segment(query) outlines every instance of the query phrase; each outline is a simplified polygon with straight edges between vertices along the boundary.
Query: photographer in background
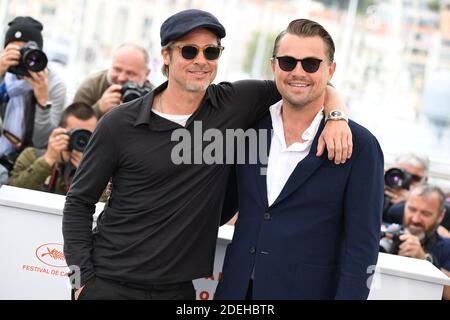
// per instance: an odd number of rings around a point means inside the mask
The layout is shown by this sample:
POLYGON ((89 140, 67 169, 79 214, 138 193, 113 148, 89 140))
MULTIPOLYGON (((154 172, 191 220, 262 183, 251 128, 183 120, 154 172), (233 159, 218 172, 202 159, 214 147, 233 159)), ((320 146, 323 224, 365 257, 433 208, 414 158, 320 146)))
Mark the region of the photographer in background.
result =
MULTIPOLYGON (((380 242, 380 251, 418 259, 428 260, 443 271, 448 276, 450 276, 450 239, 441 237, 438 233, 437 230, 444 216, 445 195, 439 187, 428 184, 420 184, 412 188, 407 198, 404 211, 403 222, 403 228, 399 228, 394 232, 386 232, 384 237, 380 242), (391 246, 384 245, 390 242, 391 246)), ((450 299, 450 287, 446 286, 443 295, 444 299, 450 299)))
POLYGON ((405 201, 407 197, 410 187, 422 182, 426 182, 428 178, 429 162, 428 158, 421 157, 415 154, 410 153, 408 154, 403 154, 398 156, 395 160, 394 166, 385 171, 384 180, 385 180, 384 195, 383 220, 384 222, 393 223, 401 223, 402 219, 399 221, 395 218, 390 217, 387 213, 392 206, 405 201))
POLYGON ((389 200, 389 206, 405 201, 410 187, 422 182, 426 182, 428 178, 429 166, 429 159, 415 154, 410 153, 401 155, 396 158, 394 166, 387 171, 385 175, 385 196, 387 196, 389 200), (393 173, 390 179, 389 178, 390 169, 393 173))
POLYGON ((98 118, 123 102, 127 102, 133 99, 123 99, 130 89, 134 94, 134 98, 140 97, 153 89, 153 85, 147 80, 150 70, 148 66, 149 60, 149 55, 145 49, 135 44, 123 44, 114 51, 110 68, 97 73, 86 79, 79 87, 74 97, 73 102, 80 102, 92 106, 98 118))
MULTIPOLYGON (((385 201, 383 215, 383 221, 386 223, 395 223, 402 224, 406 198, 410 188, 420 183, 428 181, 429 166, 429 162, 428 158, 413 154, 404 154, 397 157, 394 166, 385 172, 385 201)), ((439 234, 444 237, 450 237, 450 207, 448 203, 444 204, 445 213, 438 231, 439 234)))
POLYGON ((18 155, 25 147, 30 146, 41 148, 45 147, 51 132, 59 123, 64 106, 66 87, 64 83, 51 69, 47 68, 47 58, 43 50, 43 40, 42 35, 43 25, 38 21, 30 17, 17 17, 8 24, 9 28, 6 33, 4 42, 5 48, 0 54, 0 115, 3 121, 3 133, 0 137, 0 186, 6 182, 18 155))
POLYGON ((80 103, 74 103, 64 110, 61 122, 61 127, 54 129, 50 136, 47 149, 28 148, 23 151, 18 158, 11 174, 8 184, 12 186, 50 192, 65 195, 70 185, 71 180, 79 164, 85 147, 89 139, 97 124, 97 119, 94 112, 91 107, 80 103))

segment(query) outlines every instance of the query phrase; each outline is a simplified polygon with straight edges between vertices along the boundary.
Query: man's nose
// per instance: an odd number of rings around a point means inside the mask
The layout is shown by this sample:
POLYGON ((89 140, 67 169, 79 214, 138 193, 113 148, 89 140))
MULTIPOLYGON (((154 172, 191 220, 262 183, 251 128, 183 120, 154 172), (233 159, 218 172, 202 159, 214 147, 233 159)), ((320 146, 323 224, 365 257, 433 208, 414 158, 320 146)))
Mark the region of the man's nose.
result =
POLYGON ((303 66, 302 66, 300 61, 297 61, 297 63, 295 67, 291 72, 292 73, 298 75, 304 75, 308 73, 303 69, 303 66))
POLYGON ((194 59, 194 63, 199 64, 206 64, 207 62, 207 60, 205 56, 204 57, 204 52, 203 50, 199 50, 199 51, 197 55, 194 59))
POLYGON ((417 224, 421 222, 420 215, 420 214, 416 212, 417 213, 413 213, 411 217, 411 221, 416 224, 417 224))
POLYGON ((123 84, 128 81, 128 75, 127 77, 126 73, 119 73, 118 77, 117 78, 118 82, 121 84, 123 84))

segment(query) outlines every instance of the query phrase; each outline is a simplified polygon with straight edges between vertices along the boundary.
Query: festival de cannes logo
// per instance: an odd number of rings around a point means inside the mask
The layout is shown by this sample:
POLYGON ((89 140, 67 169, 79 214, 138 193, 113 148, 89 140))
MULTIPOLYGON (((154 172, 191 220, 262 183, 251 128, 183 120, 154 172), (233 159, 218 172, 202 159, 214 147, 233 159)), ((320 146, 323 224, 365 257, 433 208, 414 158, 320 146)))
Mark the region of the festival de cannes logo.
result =
POLYGON ((35 253, 38 260, 45 264, 49 266, 56 267, 67 267, 63 251, 63 245, 55 243, 48 243, 42 245, 37 248, 35 253))

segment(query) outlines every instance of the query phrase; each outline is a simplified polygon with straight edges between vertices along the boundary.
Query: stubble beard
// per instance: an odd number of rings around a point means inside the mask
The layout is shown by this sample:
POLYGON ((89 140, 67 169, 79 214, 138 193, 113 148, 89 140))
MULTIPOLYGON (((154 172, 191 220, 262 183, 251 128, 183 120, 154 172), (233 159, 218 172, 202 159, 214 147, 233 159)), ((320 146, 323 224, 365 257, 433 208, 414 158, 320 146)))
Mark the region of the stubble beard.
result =
POLYGON ((208 87, 211 84, 208 82, 206 82, 201 84, 187 83, 184 85, 185 89, 189 92, 193 92, 206 91, 208 87))
POLYGON ((324 89, 320 91, 315 94, 311 93, 305 97, 300 99, 294 95, 292 95, 288 94, 283 97, 285 101, 287 101, 292 108, 298 110, 302 109, 306 106, 310 104, 318 99, 324 94, 326 88, 322 88, 324 89))
POLYGON ((195 83, 196 82, 189 82, 185 80, 187 79, 174 79, 178 84, 180 88, 182 88, 187 91, 193 93, 198 92, 202 92, 206 91, 208 87, 211 83, 211 82, 213 82, 208 79, 203 82, 199 82, 195 83))

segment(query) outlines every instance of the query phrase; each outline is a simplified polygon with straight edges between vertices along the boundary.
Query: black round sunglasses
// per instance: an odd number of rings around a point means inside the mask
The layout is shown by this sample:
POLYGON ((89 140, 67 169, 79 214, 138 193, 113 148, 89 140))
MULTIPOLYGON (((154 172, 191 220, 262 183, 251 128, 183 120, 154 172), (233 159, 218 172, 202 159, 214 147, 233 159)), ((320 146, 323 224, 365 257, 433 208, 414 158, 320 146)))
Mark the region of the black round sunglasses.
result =
POLYGON ((278 61, 279 66, 283 71, 287 71, 288 72, 294 70, 296 67, 298 62, 300 62, 302 66, 303 69, 308 73, 314 73, 319 69, 320 65, 323 60, 317 58, 309 57, 301 59, 297 59, 293 57, 289 56, 275 56, 271 59, 277 59, 278 61))

